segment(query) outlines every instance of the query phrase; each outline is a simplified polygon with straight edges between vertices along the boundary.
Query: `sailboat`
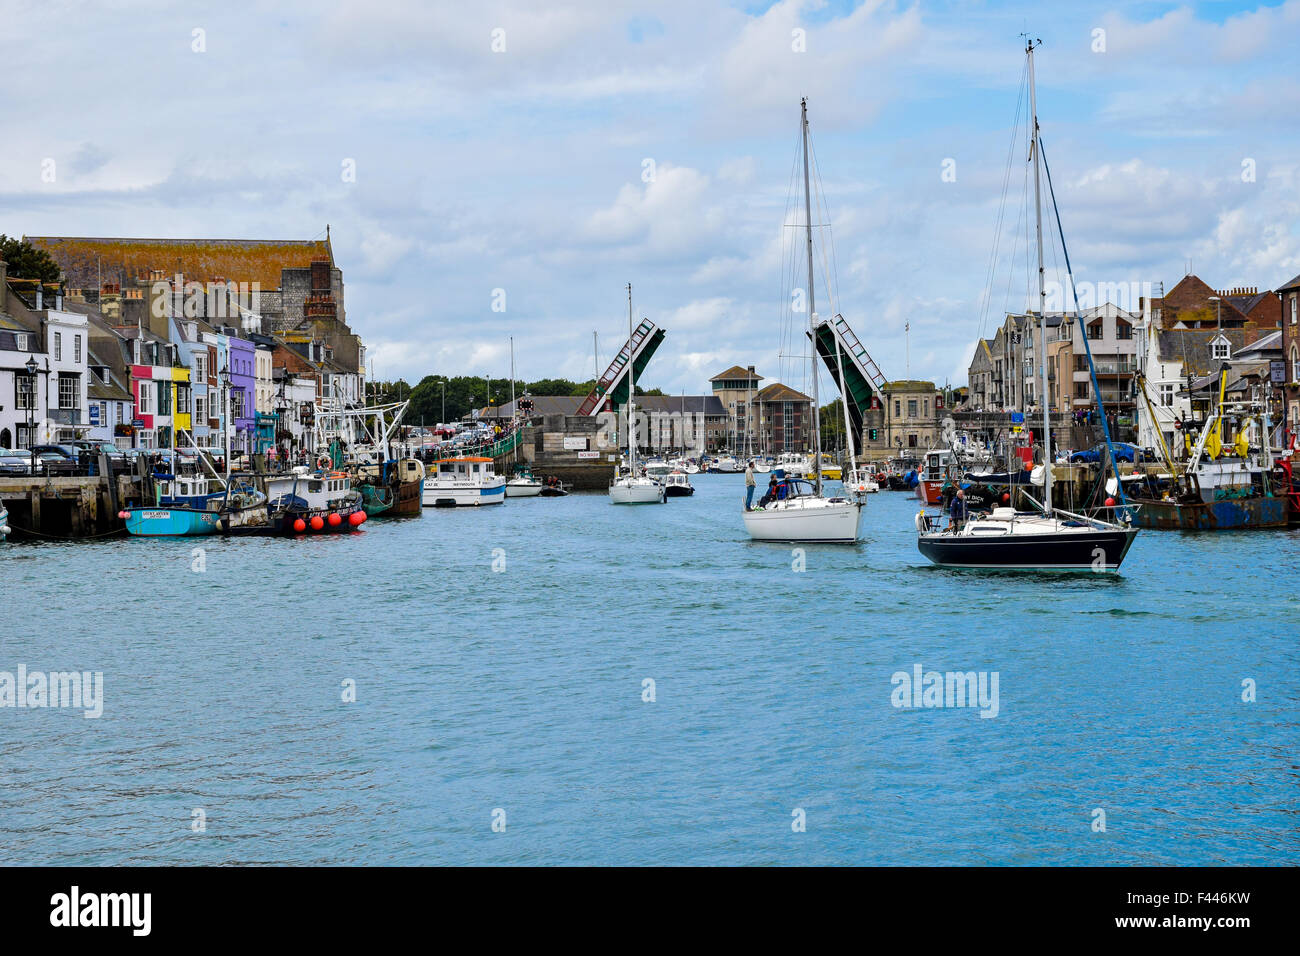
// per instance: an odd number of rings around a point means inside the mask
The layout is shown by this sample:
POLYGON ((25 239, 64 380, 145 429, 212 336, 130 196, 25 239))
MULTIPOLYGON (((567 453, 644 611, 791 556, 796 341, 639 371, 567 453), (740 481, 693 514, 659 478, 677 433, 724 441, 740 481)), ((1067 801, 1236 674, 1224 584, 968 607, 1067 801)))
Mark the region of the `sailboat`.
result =
MULTIPOLYGON (((626 406, 628 443, 625 475, 620 474, 611 480, 609 490, 610 504, 639 504, 662 503, 666 500, 664 486, 657 480, 647 477, 638 476, 636 472, 636 454, 634 402, 635 388, 635 365, 629 362, 628 375, 628 400, 626 406)), ((629 350, 631 349, 634 330, 631 288, 630 282, 627 287, 629 324, 629 350)))
MULTIPOLYGON (((813 461, 813 481, 790 476, 777 484, 777 498, 766 505, 743 511, 744 528, 753 540, 799 542, 854 543, 859 539, 863 505, 861 501, 845 497, 828 497, 823 494, 817 355, 815 348, 810 354, 813 389, 813 427, 815 446, 813 461)), ((808 283, 809 331, 817 327, 818 319, 815 311, 811 203, 809 168, 809 129, 806 98, 801 101, 801 117, 808 283)), ((845 409, 846 429, 850 427, 845 409)))
MULTIPOLYGON (((919 551, 939 566, 1038 570, 1047 569, 1118 570, 1138 531, 1129 520, 1129 507, 1117 482, 1123 523, 1080 515, 1053 508, 1050 406, 1046 372, 1045 285, 1040 167, 1047 172, 1049 189, 1052 183, 1042 153, 1034 85, 1034 40, 1026 43, 1030 114, 1030 158, 1033 163, 1039 287, 1038 334, 1038 391, 1043 409, 1043 500, 1040 513, 1019 511, 1010 507, 996 507, 989 513, 940 529, 937 520, 922 510, 916 517, 919 551)), ((1110 462, 1114 463, 1114 453, 1087 336, 1083 337, 1110 462)), ((1068 252, 1061 236, 1066 268, 1070 270, 1068 252)))

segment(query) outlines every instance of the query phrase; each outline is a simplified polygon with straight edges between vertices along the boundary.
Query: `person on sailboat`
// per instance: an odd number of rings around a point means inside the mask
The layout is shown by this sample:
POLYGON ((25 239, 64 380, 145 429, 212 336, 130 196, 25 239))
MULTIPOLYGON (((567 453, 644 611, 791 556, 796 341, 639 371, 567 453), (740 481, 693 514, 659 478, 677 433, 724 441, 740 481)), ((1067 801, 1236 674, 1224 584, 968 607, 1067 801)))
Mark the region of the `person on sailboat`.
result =
POLYGON ((774 474, 770 479, 768 488, 764 495, 760 498, 759 504, 759 508, 765 508, 767 504, 776 499, 778 480, 774 474))
POLYGON ((744 474, 745 474, 746 495, 745 506, 746 511, 752 510, 752 502, 755 491, 756 485, 753 460, 748 460, 744 474))
POLYGON ((949 506, 950 528, 954 533, 959 530, 961 526, 967 518, 968 512, 964 489, 959 487, 949 506))

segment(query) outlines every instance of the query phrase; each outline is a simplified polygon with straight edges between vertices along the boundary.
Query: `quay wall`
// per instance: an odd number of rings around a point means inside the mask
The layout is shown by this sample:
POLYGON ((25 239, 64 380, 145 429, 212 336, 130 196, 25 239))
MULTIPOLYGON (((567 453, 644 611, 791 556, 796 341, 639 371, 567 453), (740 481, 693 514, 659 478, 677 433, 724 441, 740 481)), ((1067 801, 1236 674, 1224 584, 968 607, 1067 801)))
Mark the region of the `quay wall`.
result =
POLYGON ((533 419, 524 427, 519 449, 496 458, 496 468, 499 474, 509 475, 516 461, 527 463, 538 477, 556 476, 571 490, 607 490, 619 457, 619 451, 607 422, 596 416, 549 415, 533 419))
POLYGON ((25 476, 0 478, 0 498, 9 512, 8 524, 13 528, 15 538, 75 538, 92 537, 124 532, 125 524, 117 515, 124 504, 136 495, 134 479, 125 473, 112 476, 25 476))

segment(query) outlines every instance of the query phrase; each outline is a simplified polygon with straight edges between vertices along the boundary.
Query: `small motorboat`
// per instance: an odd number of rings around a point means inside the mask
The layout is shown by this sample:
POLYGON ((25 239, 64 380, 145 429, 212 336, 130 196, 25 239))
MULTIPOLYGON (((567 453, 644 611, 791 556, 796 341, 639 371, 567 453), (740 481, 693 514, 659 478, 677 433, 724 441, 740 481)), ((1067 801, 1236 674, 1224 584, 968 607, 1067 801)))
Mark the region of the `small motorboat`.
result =
POLYGON ((688 475, 682 471, 673 471, 663 478, 664 492, 667 497, 687 497, 693 495, 694 489, 690 483, 688 475))
POLYGON ((531 470, 526 467, 522 467, 517 469, 514 475, 506 482, 505 489, 506 498, 514 498, 535 497, 541 494, 543 487, 543 482, 532 474, 531 470))

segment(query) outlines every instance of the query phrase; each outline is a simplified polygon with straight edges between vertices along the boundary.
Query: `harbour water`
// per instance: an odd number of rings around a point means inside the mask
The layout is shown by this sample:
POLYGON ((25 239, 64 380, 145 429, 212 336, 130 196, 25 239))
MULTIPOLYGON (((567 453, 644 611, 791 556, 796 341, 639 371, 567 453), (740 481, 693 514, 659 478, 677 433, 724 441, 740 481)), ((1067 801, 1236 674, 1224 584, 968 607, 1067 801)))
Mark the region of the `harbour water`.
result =
POLYGON ((740 523, 741 475, 697 475, 694 498, 635 508, 613 508, 603 494, 511 501, 497 508, 425 511, 421 518, 367 524, 360 533, 299 539, 116 539, 97 543, 5 545, 0 557, 7 606, 0 620, 0 669, 102 671, 103 716, 86 720, 78 710, 0 709, 0 862, 71 864, 297 863, 302 864, 1283 864, 1297 859, 1300 770, 1296 769, 1300 602, 1276 583, 1300 562, 1300 531, 1197 534, 1142 532, 1119 575, 980 573, 934 569, 916 550, 910 496, 872 495, 859 547, 751 544, 740 523), (922 670, 998 673, 997 716, 984 718, 977 708, 896 708, 892 675, 922 670), (1241 699, 1248 678, 1258 699, 1241 699))

